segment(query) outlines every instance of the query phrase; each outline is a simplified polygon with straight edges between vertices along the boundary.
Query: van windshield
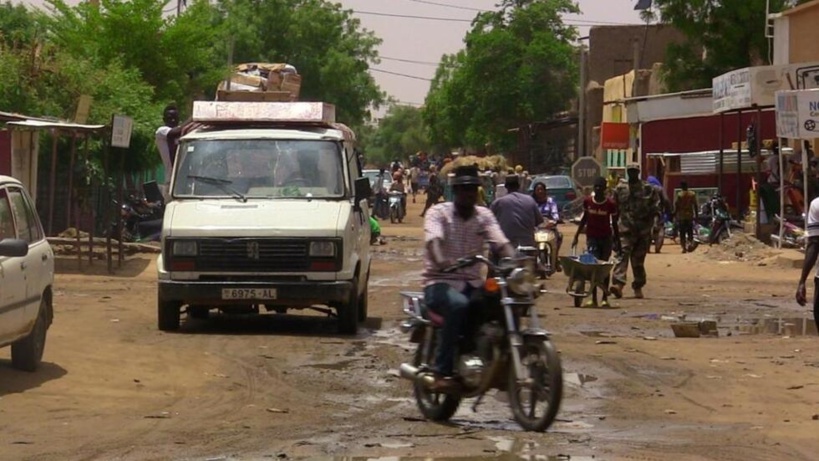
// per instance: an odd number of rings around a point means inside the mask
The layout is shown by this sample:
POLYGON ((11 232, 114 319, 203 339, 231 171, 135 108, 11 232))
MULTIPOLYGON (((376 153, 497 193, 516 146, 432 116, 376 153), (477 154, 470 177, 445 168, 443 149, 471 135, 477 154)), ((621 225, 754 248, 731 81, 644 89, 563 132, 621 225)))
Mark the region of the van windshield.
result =
POLYGON ((254 198, 343 198, 345 189, 340 144, 332 141, 258 139, 249 140, 229 139, 199 139, 183 142, 180 146, 173 192, 174 197, 234 197, 243 199, 254 198))

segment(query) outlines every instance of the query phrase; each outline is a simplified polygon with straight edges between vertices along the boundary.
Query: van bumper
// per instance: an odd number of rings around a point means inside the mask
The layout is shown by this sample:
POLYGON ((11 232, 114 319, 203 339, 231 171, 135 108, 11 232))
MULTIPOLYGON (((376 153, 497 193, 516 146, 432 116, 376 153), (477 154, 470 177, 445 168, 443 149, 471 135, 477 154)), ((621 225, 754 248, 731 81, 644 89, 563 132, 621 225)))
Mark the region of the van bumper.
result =
POLYGON ((352 282, 348 281, 314 282, 257 282, 177 281, 159 280, 158 293, 160 298, 164 301, 187 303, 215 304, 256 302, 262 304, 282 304, 287 302, 308 303, 316 304, 334 302, 349 302, 353 288, 352 282), (269 294, 271 289, 276 290, 275 299, 265 298, 224 299, 223 290, 255 290, 260 293, 264 291, 269 294))

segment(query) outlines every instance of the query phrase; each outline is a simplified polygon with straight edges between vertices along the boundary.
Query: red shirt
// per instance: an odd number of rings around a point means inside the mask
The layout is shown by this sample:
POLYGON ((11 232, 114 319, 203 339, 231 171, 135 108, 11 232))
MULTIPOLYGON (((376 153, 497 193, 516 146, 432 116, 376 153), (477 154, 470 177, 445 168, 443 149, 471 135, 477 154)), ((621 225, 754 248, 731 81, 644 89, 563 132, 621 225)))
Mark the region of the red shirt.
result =
POLYGON ((616 217, 618 212, 617 207, 613 200, 608 198, 602 203, 595 202, 592 194, 584 199, 584 209, 586 224, 586 234, 588 237, 599 238, 609 237, 613 235, 612 226, 612 222, 616 217))

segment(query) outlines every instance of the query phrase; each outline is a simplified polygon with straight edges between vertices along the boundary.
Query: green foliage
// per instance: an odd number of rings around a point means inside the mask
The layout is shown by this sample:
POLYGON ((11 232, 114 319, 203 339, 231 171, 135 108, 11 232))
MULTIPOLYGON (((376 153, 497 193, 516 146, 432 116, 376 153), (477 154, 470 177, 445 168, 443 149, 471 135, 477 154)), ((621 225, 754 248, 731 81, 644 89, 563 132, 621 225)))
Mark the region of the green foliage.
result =
POLYGON ((488 143, 502 150, 510 149, 515 139, 507 130, 532 121, 550 119, 555 113, 566 110, 576 95, 577 68, 573 43, 578 36, 575 28, 562 24, 561 15, 580 12, 571 0, 503 0, 498 11, 479 13, 465 39, 466 49, 456 54, 443 57, 427 97, 423 115, 430 132, 430 139, 435 145, 466 146, 481 149, 488 143))
POLYGON ((393 104, 389 109, 386 115, 380 122, 376 130, 364 151, 368 163, 376 165, 386 165, 395 158, 405 159, 419 151, 429 150, 429 146, 420 109, 410 106, 393 104))
MULTIPOLYGON (((659 11, 662 21, 673 25, 686 35, 686 43, 671 45, 668 50, 665 65, 665 79, 671 91, 711 87, 713 77, 735 69, 769 63, 769 43, 764 34, 766 0, 655 0, 655 4, 659 11)), ((771 13, 777 12, 809 0, 770 0, 771 13)))
POLYGON ((340 4, 321 0, 220 0, 218 4, 224 18, 221 23, 225 32, 225 42, 231 34, 235 42, 233 62, 286 62, 296 66, 303 79, 300 99, 310 101, 325 101, 335 104, 339 121, 351 125, 356 125, 369 118, 369 108, 381 104, 385 97, 368 71, 369 63, 377 58, 376 47, 382 42, 373 33, 362 28, 359 20, 353 17, 351 10, 343 10, 340 4))
POLYGON ((42 34, 42 28, 35 18, 25 6, 12 4, 9 0, 5 3, 0 3, 0 50, 7 49, 18 49, 30 46, 34 42, 36 38, 42 34))

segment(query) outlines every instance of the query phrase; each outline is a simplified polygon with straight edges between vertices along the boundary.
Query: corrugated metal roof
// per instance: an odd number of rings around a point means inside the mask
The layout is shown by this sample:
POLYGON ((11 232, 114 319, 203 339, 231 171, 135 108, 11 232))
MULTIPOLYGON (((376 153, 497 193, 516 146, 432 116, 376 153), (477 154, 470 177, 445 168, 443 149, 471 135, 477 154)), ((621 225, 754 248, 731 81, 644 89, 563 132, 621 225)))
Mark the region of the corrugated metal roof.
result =
POLYGON ((95 132, 105 128, 105 125, 85 125, 66 122, 41 120, 26 119, 21 121, 9 121, 6 126, 15 127, 41 129, 51 129, 49 128, 86 132, 95 132))

